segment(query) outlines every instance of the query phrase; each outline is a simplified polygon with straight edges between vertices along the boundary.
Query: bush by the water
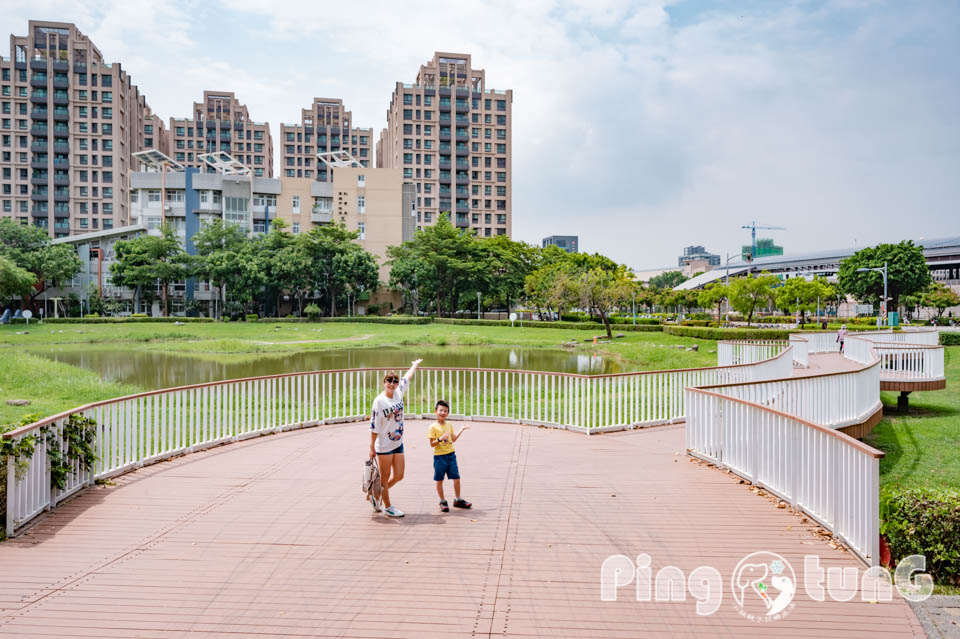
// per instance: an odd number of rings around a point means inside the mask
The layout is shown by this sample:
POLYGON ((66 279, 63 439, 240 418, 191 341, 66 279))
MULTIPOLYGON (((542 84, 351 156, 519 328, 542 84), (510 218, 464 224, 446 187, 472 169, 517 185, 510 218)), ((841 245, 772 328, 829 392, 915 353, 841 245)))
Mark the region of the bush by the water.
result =
POLYGON ((940 344, 945 346, 950 345, 960 345, 960 332, 940 332, 939 336, 940 340, 940 344))
POLYGON ((669 334, 685 337, 716 340, 751 339, 774 340, 784 340, 789 339, 789 335, 799 331, 790 329, 754 329, 702 327, 694 326, 668 326, 663 326, 663 332, 669 334))

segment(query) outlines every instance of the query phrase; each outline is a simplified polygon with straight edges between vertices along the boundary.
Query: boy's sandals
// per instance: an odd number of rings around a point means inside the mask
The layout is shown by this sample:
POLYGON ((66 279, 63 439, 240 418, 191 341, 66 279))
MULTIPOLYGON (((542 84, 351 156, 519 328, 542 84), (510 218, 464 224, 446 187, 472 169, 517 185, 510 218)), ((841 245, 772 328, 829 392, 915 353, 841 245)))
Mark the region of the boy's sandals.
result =
POLYGON ((454 502, 454 507, 459 508, 468 509, 472 507, 471 503, 461 498, 457 498, 454 502))
POLYGON ((446 500, 441 500, 439 505, 442 512, 449 512, 449 508, 448 504, 446 500))

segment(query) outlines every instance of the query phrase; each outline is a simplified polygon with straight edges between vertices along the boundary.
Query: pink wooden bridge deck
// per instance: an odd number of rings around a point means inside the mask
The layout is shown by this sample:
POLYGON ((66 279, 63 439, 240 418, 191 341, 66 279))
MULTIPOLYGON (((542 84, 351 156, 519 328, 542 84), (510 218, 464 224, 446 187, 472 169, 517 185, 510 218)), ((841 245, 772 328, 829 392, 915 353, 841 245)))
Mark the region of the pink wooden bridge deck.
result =
POLYGON ((410 421, 406 438, 407 476, 394 490, 394 503, 408 514, 398 521, 373 514, 360 493, 360 470, 368 439, 364 424, 326 426, 269 436, 193 454, 119 477, 114 485, 91 488, 45 516, 24 534, 0 545, 0 635, 22 637, 438 637, 739 637, 755 635, 786 637, 923 637, 915 615, 901 598, 888 603, 812 601, 800 587, 793 610, 781 620, 760 625, 739 615, 728 580, 740 558, 761 549, 782 554, 802 577, 803 555, 816 554, 823 566, 862 566, 852 554, 831 548, 813 534, 814 527, 716 469, 692 462, 684 453, 683 424, 590 437, 568 432, 505 424, 476 423, 457 445, 465 496, 476 504, 473 510, 438 513, 425 421, 410 421), (713 565, 724 577, 723 603, 713 616, 697 616, 692 598, 683 603, 637 603, 632 587, 621 588, 618 602, 600 601, 600 570, 603 559, 615 553, 652 555, 654 571, 671 564, 687 573, 699 565, 713 565))

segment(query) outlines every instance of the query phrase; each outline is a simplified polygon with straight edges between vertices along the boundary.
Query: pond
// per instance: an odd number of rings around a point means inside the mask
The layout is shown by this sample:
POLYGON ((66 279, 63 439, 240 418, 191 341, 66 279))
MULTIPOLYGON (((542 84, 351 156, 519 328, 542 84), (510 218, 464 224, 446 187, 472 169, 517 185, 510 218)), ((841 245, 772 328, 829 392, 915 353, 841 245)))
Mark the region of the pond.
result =
POLYGON ((104 380, 131 384, 149 390, 231 379, 306 371, 357 368, 395 368, 401 373, 417 356, 424 359, 423 366, 440 367, 513 369, 588 374, 609 374, 624 371, 616 361, 589 354, 553 349, 529 349, 505 347, 450 347, 446 348, 393 348, 347 349, 235 356, 223 356, 222 361, 174 353, 104 349, 80 350, 34 351, 38 355, 95 372, 104 380))

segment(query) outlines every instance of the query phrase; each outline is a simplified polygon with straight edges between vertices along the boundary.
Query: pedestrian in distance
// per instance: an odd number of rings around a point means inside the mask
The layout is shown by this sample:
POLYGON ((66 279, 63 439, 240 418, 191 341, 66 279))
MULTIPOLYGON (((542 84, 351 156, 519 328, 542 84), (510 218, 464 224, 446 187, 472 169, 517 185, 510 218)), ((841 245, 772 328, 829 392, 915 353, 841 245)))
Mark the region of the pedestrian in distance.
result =
POLYGON ((436 421, 429 427, 428 434, 430 444, 434 451, 434 478, 440 500, 440 511, 449 513, 449 507, 444 495, 443 483, 445 476, 453 481, 455 496, 454 507, 468 509, 473 505, 461 497, 460 475, 455 451, 453 445, 470 426, 464 426, 455 435, 452 424, 445 420, 449 414, 449 404, 443 400, 438 400, 435 406, 436 421))
POLYGON ((375 512, 382 512, 391 517, 403 517, 404 513, 392 506, 390 498, 389 490, 403 479, 405 466, 403 442, 403 397, 422 359, 416 359, 402 378, 392 372, 385 375, 383 379, 384 390, 374 400, 371 412, 369 458, 377 460, 382 488, 380 501, 371 493, 368 498, 375 512))
POLYGON ((842 355, 844 349, 844 345, 846 333, 846 326, 847 325, 843 324, 838 332, 836 341, 839 342, 840 348, 839 346, 839 351, 842 355))

